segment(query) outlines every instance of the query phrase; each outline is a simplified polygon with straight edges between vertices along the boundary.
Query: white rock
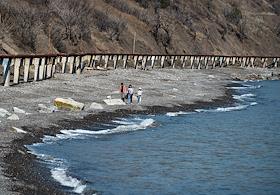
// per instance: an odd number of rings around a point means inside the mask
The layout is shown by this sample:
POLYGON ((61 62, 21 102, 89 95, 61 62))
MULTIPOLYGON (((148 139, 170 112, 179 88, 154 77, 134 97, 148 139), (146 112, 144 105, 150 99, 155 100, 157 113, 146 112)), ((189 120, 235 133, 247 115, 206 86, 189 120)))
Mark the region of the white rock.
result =
POLYGON ((60 98, 56 98, 54 101, 54 105, 59 109, 65 109, 76 110, 80 111, 83 110, 85 105, 82 103, 81 103, 69 98, 68 99, 60 98))
POLYGON ((22 133, 26 134, 27 132, 21 129, 16 127, 11 127, 18 133, 22 133))
POLYGON ((48 109, 48 107, 46 105, 42 104, 38 104, 38 107, 41 109, 48 109))
POLYGON ((102 100, 108 105, 125 105, 127 104, 120 99, 104 99, 106 100, 102 100))
POLYGON ((25 114, 27 113, 23 110, 19 108, 15 107, 13 107, 13 109, 14 113, 21 114, 25 114))
POLYGON ((11 120, 19 120, 19 119, 18 115, 14 114, 13 114, 6 119, 11 120))
POLYGON ((6 110, 2 108, 0 108, 0 117, 4 117, 9 116, 12 114, 6 110))
POLYGON ((90 106, 89 110, 101 110, 105 108, 101 105, 101 104, 93 102, 90 106))

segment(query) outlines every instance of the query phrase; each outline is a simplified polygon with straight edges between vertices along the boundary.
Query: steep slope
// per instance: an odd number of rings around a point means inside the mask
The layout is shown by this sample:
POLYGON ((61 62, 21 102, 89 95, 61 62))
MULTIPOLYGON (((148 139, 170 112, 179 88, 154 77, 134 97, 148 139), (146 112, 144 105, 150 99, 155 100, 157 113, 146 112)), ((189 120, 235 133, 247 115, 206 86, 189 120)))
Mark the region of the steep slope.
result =
POLYGON ((198 54, 259 55, 280 55, 280 0, 274 0, 194 0, 83 0, 79 1, 75 0, 0 0, 0 45, 1 53, 50 53, 61 52, 65 53, 78 52, 105 52, 132 53, 134 36, 136 40, 135 53, 198 54))

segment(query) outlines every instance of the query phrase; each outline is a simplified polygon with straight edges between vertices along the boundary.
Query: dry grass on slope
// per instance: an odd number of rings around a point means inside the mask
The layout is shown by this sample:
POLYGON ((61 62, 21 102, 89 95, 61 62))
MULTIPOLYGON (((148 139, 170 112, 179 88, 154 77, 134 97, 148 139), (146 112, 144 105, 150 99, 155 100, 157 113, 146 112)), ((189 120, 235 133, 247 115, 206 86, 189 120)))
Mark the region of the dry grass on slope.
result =
MULTIPOLYGON (((230 0, 226 1, 220 0, 141 0, 69 0, 0 0, 0 42, 4 43, 20 53, 75 52, 131 52, 134 35, 136 32, 136 53, 157 53, 230 54, 280 55, 280 2, 276 0, 251 0, 247 1, 237 0, 230 0)), ((2 47, 2 53, 11 53, 6 49, 2 47)))

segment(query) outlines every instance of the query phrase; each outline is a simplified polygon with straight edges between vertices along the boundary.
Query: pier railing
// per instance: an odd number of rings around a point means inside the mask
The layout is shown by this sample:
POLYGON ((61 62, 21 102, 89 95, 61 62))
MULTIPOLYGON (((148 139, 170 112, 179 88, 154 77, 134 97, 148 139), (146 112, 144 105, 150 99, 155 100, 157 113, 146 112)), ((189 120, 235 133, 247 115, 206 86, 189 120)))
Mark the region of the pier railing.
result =
POLYGON ((81 74, 83 70, 87 67, 94 69, 109 69, 124 68, 122 69, 131 68, 139 68, 144 70, 156 68, 179 68, 183 69, 187 68, 192 69, 212 69, 220 67, 238 66, 246 68, 247 67, 257 67, 268 68, 277 67, 280 63, 280 57, 270 56, 240 56, 206 55, 169 55, 135 54, 101 54, 85 53, 83 54, 60 54, 38 55, 0 55, 0 83, 5 86, 9 86, 13 84, 18 84, 23 82, 38 81, 52 78, 55 73, 60 73, 81 74))

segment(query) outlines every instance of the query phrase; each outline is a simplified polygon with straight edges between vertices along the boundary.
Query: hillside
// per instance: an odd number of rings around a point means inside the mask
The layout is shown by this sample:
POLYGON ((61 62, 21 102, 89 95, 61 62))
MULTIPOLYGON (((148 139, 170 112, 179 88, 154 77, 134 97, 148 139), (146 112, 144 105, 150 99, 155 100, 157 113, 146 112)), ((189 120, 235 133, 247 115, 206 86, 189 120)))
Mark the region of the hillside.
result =
POLYGON ((52 53, 59 52, 63 53, 84 52, 105 52, 132 53, 134 36, 136 39, 135 53, 176 54, 211 54, 242 55, 280 55, 280 0, 274 0, 146 0, 0 0, 0 53, 52 53))

